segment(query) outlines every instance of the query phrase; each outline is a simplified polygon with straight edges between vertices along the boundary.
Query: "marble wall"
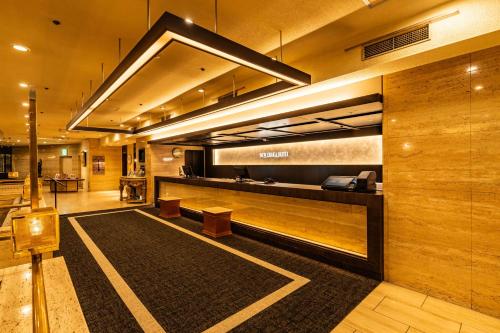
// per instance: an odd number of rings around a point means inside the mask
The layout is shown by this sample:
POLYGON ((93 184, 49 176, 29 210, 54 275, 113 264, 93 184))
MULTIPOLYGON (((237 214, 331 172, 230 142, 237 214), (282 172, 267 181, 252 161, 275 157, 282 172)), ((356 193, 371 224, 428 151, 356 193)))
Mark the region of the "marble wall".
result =
MULTIPOLYGON (((77 176, 80 176, 81 153, 80 144, 65 144, 63 145, 40 145, 38 148, 38 158, 42 160, 42 177, 54 177, 56 173, 61 173, 60 158, 63 148, 67 149, 67 155, 72 157, 72 173, 77 176)), ((29 146, 23 146, 21 147, 13 147, 13 170, 19 172, 19 176, 21 179, 26 177, 29 173, 29 146)))
POLYGON ((387 280, 500 318, 500 76, 500 46, 388 75, 384 79, 384 140, 383 147, 385 208, 386 258, 385 276, 387 280))

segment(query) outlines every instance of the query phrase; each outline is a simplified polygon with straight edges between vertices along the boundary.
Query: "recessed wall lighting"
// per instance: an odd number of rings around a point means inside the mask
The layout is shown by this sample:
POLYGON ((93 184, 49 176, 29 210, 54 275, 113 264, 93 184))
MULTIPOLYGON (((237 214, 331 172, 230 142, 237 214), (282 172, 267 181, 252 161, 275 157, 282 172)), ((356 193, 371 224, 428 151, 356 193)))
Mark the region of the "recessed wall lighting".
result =
POLYGON ((26 127, 27 126, 31 125, 29 123, 25 123, 26 127))
POLYGON ((22 105, 24 107, 29 107, 29 103, 27 102, 23 102, 22 105))
POLYGON ((193 22, 194 21, 190 18, 185 18, 185 22, 189 24, 192 24, 193 22))
POLYGON ((475 73, 473 72, 477 71, 478 67, 476 66, 470 66, 467 70, 467 72, 471 73, 475 73))
POLYGON ((477 91, 484 89, 483 88, 483 86, 482 85, 478 85, 473 88, 477 91))
POLYGON ((28 86, 28 84, 24 82, 20 82, 22 83, 19 83, 19 86, 22 88, 27 88, 28 86))
POLYGON ((31 50, 27 47, 19 44, 13 44, 12 47, 16 50, 22 52, 27 52, 31 50))

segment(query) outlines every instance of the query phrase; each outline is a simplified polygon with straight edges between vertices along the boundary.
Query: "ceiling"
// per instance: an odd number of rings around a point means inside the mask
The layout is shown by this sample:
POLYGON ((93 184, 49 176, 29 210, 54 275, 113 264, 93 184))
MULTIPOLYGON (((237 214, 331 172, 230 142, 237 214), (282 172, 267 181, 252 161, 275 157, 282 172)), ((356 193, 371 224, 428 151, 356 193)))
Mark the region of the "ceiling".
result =
MULTIPOLYGON (((30 1, 4 0, 0 8, 0 69, 2 73, 0 80, 0 143, 27 144, 26 108, 20 104, 27 100, 28 90, 19 87, 19 82, 26 82, 36 88, 39 114, 39 143, 77 143, 83 138, 99 138, 107 134, 94 132, 67 132, 65 128, 72 115, 98 86, 102 81, 101 64, 104 64, 104 76, 108 76, 119 62, 118 39, 121 38, 121 60, 147 31, 146 0, 101 1, 97 0, 34 0, 30 1), (24 44, 32 50, 27 53, 16 52, 12 47, 13 43, 24 44), (60 20, 60 25, 53 24, 53 19, 60 20)), ((404 6, 397 0, 387 0, 373 9, 366 7, 363 0, 297 0, 293 1, 236 0, 232 1, 219 1, 218 18, 218 33, 262 53, 279 57, 279 30, 283 31, 284 61, 312 75, 314 83, 343 73, 340 65, 316 60, 319 56, 332 49, 341 50, 380 31, 390 31, 402 21, 449 1, 445 0, 423 0, 410 2, 404 6)), ((242 93, 273 82, 273 78, 176 43, 164 50, 115 93, 88 121, 89 126, 119 127, 120 122, 131 127, 144 126, 146 122, 156 122, 161 115, 175 116, 216 102, 218 96, 231 92, 233 86, 242 93), (204 88, 205 94, 198 93, 198 88, 204 88)), ((197 24, 209 29, 214 27, 214 0, 170 1, 150 0, 152 24, 165 10, 184 18, 189 17, 197 24)))
MULTIPOLYGON (((104 76, 108 75, 118 63, 118 38, 121 38, 121 54, 122 58, 147 31, 146 0, 101 1, 97 0, 48 0, 19 1, 7 0, 2 2, 0 14, 0 52, 2 76, 0 80, 0 115, 3 119, 0 125, 5 137, 21 143, 28 142, 24 116, 27 109, 20 104, 27 100, 27 90, 19 87, 21 81, 36 87, 39 116, 39 136, 50 143, 77 141, 84 137, 101 137, 101 133, 78 132, 66 133, 64 129, 72 114, 90 94, 91 86, 94 91, 102 79, 101 64, 104 63, 104 76), (20 53, 12 48, 13 43, 23 44, 31 48, 29 53, 20 53), (60 20, 60 25, 53 24, 53 19, 60 20)), ((279 30, 283 30, 284 44, 289 42, 364 7, 363 0, 338 0, 294 1, 293 6, 286 0, 267 1, 263 0, 237 0, 229 2, 219 1, 218 21, 218 33, 260 52, 267 52, 279 46, 279 30)), ((161 89, 170 99, 183 91, 191 89, 220 75, 235 66, 205 54, 180 48, 176 51, 157 60, 157 64, 175 64, 168 77, 151 81, 130 83, 130 91, 137 89, 124 104, 118 106, 131 112, 116 116, 116 106, 111 105, 110 110, 114 119, 104 116, 102 120, 119 122, 134 114, 147 111, 156 97, 141 103, 148 95, 142 96, 138 93, 161 89), (199 70, 200 66, 206 66, 204 73, 199 70)), ((165 11, 184 17, 189 17, 199 25, 212 30, 214 23, 214 2, 205 0, 179 1, 172 2, 151 0, 151 21, 154 22, 165 11)), ((128 97, 129 93, 123 92, 123 96, 128 97)))

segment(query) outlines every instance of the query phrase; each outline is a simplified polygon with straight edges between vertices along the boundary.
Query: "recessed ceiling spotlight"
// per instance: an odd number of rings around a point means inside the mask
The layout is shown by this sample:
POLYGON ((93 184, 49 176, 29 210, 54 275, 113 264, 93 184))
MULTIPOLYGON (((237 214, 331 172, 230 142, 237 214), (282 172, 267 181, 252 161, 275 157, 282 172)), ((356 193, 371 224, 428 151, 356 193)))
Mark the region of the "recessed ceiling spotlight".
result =
POLYGON ((17 139, 17 142, 20 142, 20 139, 17 139))
POLYGON ((29 118, 29 114, 25 114, 24 116, 25 118, 29 118))
POLYGON ((205 90, 203 89, 198 89, 198 92, 201 93, 205 92, 205 90))
POLYGON ((26 127, 27 126, 31 125, 29 123, 25 123, 26 127))
POLYGON ((22 52, 27 52, 31 50, 27 47, 19 44, 13 44, 12 47, 16 50, 22 52))
POLYGON ((193 24, 193 20, 190 18, 185 18, 185 22, 189 24, 193 24))
POLYGON ((22 88, 27 88, 28 86, 28 84, 24 82, 20 82, 22 83, 19 83, 19 86, 22 88))
POLYGON ((139 116, 135 119, 140 120, 142 118, 139 116))
POLYGON ((63 138, 65 138, 65 135, 60 136, 63 138))
POLYGON ((29 103, 27 102, 23 102, 22 105, 24 107, 29 107, 29 103))
POLYGON ((124 124, 120 124, 120 127, 124 128, 122 127, 126 126, 124 124))
POLYGON ((47 144, 47 141, 43 141, 44 144, 47 144))
POLYGON ((483 86, 482 85, 478 85, 473 88, 477 91, 484 89, 483 88, 483 86))

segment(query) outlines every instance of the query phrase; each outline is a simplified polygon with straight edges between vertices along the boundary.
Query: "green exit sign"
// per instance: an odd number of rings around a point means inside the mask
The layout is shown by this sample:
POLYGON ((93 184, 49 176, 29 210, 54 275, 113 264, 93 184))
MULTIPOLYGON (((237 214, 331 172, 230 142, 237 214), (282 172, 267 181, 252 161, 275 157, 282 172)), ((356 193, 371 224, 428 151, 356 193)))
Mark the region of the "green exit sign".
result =
POLYGON ((68 154, 68 149, 66 148, 62 148, 61 151, 61 156, 67 156, 68 154))

